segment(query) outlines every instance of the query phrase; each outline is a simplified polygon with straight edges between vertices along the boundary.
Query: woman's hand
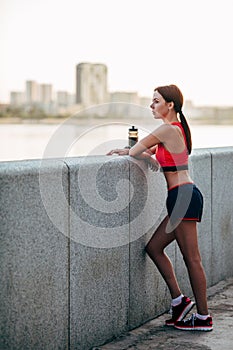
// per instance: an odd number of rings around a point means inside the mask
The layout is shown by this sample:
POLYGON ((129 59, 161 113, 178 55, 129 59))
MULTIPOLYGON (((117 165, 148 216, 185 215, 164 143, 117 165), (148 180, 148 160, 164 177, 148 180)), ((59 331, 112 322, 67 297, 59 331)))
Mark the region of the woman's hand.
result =
MULTIPOLYGON (((149 155, 149 154, 145 152, 139 157, 134 157, 137 159, 145 161, 149 168, 151 170, 155 172, 156 170, 157 172, 159 168, 159 164, 157 160, 149 155)), ((111 150, 111 151, 107 153, 107 155, 111 155, 116 154, 121 155, 119 156, 129 155, 129 149, 125 148, 126 149, 117 149, 111 150)))
POLYGON ((129 149, 127 148, 123 149, 117 149, 111 150, 111 151, 107 153, 107 155, 111 155, 116 154, 121 155, 119 156, 129 155, 129 149))
POLYGON ((155 158, 151 157, 147 158, 146 157, 145 161, 148 165, 149 169, 153 171, 154 172, 158 171, 159 167, 159 163, 158 162, 155 158))

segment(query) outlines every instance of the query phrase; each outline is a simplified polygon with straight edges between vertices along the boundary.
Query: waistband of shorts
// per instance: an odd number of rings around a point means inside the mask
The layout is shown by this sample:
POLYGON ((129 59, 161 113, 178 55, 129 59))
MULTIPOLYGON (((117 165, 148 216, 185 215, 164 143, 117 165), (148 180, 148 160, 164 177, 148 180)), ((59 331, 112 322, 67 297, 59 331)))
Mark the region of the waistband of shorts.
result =
POLYGON ((190 184, 191 185, 195 186, 196 185, 192 182, 184 182, 186 183, 179 184, 172 187, 168 188, 168 191, 170 191, 176 188, 186 185, 190 184))

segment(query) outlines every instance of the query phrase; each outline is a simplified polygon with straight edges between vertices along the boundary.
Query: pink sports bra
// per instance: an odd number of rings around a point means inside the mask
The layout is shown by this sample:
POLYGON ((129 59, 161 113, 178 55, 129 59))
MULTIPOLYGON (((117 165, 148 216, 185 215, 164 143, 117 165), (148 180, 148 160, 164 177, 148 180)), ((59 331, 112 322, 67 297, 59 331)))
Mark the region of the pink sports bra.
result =
MULTIPOLYGON (((167 172, 165 171, 170 171, 187 170, 188 168, 188 151, 186 147, 185 148, 182 152, 178 153, 171 153, 164 147, 163 143, 159 143, 156 150, 156 158, 160 165, 162 169, 161 170, 167 172)), ((173 122, 172 125, 176 125, 179 126, 182 132, 186 144, 187 146, 187 143, 185 133, 181 123, 179 122, 173 122)))

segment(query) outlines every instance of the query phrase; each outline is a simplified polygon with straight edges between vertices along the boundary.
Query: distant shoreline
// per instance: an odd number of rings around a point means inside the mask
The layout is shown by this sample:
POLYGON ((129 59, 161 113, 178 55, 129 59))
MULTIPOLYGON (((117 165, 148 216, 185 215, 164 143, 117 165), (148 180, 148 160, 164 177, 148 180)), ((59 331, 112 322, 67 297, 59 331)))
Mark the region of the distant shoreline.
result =
MULTIPOLYGON (((91 118, 90 117, 86 118, 80 118, 74 119, 73 117, 70 124, 81 125, 90 125, 88 126, 99 124, 100 122, 104 124, 107 123, 125 123, 134 125, 141 124, 139 125, 145 124, 143 125, 153 124, 153 116, 151 119, 143 118, 141 119, 137 117, 125 118, 116 117, 116 118, 110 117, 112 118, 104 117, 95 117, 91 118)), ((13 124, 22 124, 29 125, 33 124, 46 125, 58 125, 64 122, 70 118, 65 117, 55 118, 50 118, 32 119, 13 117, 15 118, 6 118, 2 117, 4 118, 0 118, 0 125, 13 124)), ((233 125, 233 119, 219 119, 217 120, 213 118, 189 118, 188 121, 190 125, 233 125)))

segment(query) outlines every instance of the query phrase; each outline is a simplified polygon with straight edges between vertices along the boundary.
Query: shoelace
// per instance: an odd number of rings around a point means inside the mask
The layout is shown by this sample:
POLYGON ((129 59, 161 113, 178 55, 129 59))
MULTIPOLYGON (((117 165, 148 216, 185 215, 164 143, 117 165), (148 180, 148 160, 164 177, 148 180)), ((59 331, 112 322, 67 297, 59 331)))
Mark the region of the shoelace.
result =
POLYGON ((197 314, 193 313, 190 318, 185 322, 187 322, 191 321, 192 328, 193 326, 194 328, 194 324, 196 319, 196 315, 197 314))
POLYGON ((172 315, 172 306, 170 306, 170 308, 168 312, 168 314, 172 315))

